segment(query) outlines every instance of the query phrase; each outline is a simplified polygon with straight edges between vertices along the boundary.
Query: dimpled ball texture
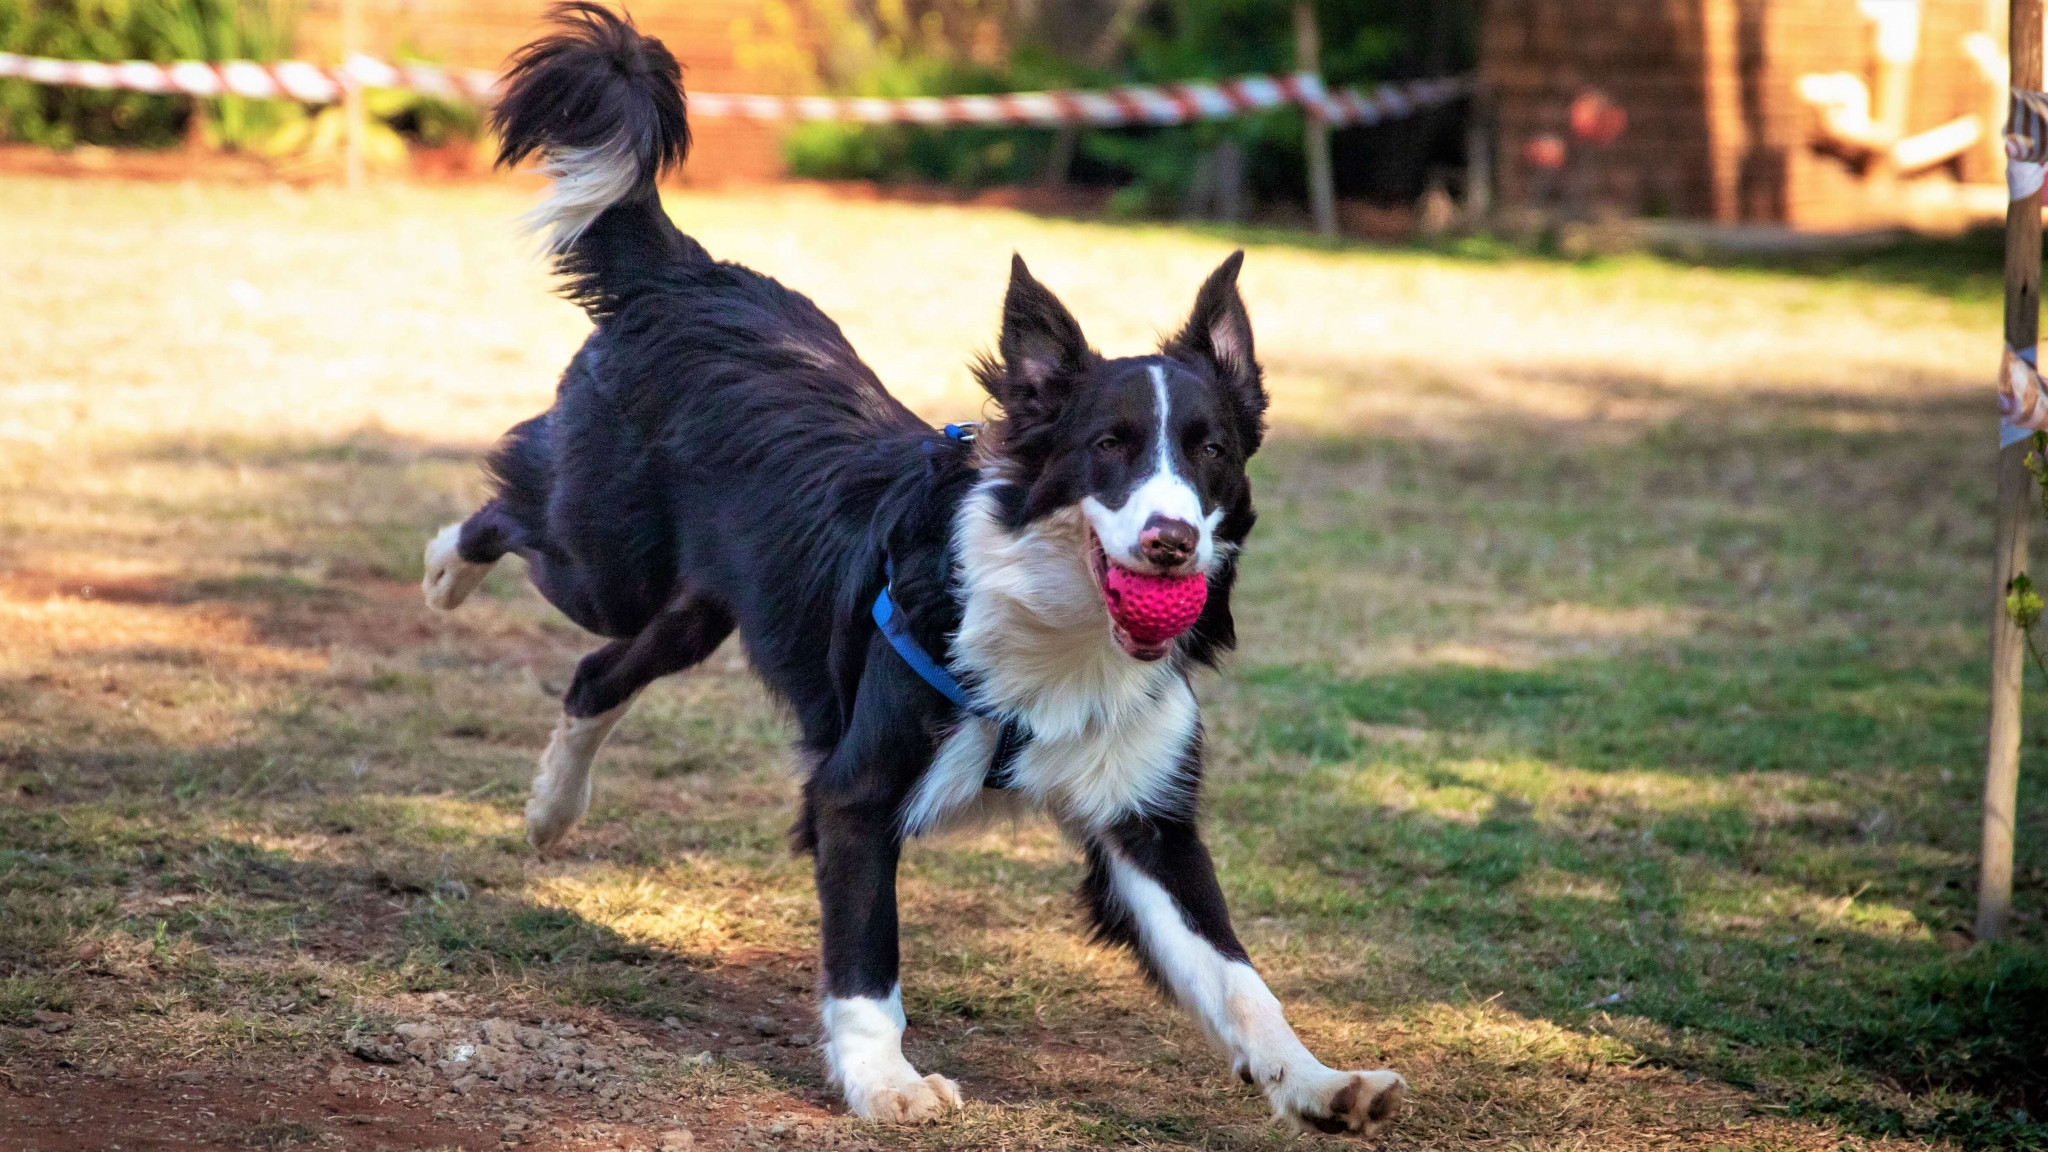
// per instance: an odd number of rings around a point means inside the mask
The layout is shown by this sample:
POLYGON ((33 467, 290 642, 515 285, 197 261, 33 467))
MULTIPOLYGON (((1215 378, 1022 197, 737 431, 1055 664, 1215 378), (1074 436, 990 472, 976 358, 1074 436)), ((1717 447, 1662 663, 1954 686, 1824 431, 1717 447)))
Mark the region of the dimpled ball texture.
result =
POLYGON ((1134 640, 1141 644, 1154 645, 1170 640, 1191 628, 1199 617, 1206 602, 1208 586, 1206 577, 1200 574, 1177 577, 1156 576, 1132 572, 1110 564, 1104 578, 1104 594, 1108 609, 1116 623, 1134 640))

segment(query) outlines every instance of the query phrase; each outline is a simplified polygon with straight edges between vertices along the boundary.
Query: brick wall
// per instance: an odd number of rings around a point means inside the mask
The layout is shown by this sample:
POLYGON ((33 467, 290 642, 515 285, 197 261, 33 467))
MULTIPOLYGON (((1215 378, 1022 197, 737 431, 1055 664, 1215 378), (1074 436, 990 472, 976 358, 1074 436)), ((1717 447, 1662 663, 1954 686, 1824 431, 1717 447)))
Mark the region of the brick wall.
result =
MULTIPOLYGON (((360 0, 365 53, 387 59, 402 56, 462 67, 497 68, 511 52, 538 34, 549 0, 360 0)), ((735 24, 753 21, 763 0, 639 0, 630 7, 637 26, 662 40, 685 66, 685 89, 742 92, 785 92, 787 80, 751 73, 736 56, 735 24)), ((695 146, 683 173, 686 180, 706 183, 773 178, 783 172, 776 128, 747 121, 696 119, 691 123, 695 146)), ((341 47, 341 10, 338 0, 306 0, 298 24, 298 55, 313 60, 338 59, 341 47)))
MULTIPOLYGON (((1782 172, 1781 186, 1775 189, 1775 211, 1759 210, 1774 203, 1766 180, 1751 188, 1741 219, 1779 220, 1804 227, 1847 228, 1888 222, 1894 214, 1888 200, 1896 190, 1869 178, 1841 158, 1814 147, 1820 118, 1795 92, 1799 76, 1817 72, 1850 72, 1863 78, 1876 100, 1877 62, 1874 24, 1862 17, 1851 0, 1742 0, 1742 7, 1755 7, 1765 54, 1758 86, 1760 108, 1744 140, 1753 169, 1782 172)), ((1991 88, 1961 48, 1964 35, 1982 28, 1986 9, 1981 0, 1921 0, 1920 50, 1915 63, 1906 132, 1921 132, 1964 114, 1986 115, 1991 88)), ((2002 177, 1983 148, 1968 152, 1950 173, 1972 181, 1996 181, 2002 177)))
MULTIPOLYGON (((1653 211, 1732 222, 1781 222, 1814 227, 1853 227, 1885 219, 1891 192, 1839 158, 1814 148, 1819 116, 1796 95, 1797 77, 1810 72, 1852 72, 1876 89, 1875 27, 1851 0, 1548 0, 1496 0, 1487 7, 1481 43, 1481 82, 1496 107, 1500 137, 1502 198, 1509 205, 1577 193, 1629 212, 1653 211), (1522 145, 1541 133, 1567 135, 1566 108, 1581 86, 1598 87, 1629 112, 1628 132, 1594 162, 1548 178, 1521 159, 1522 145)), ((1964 34, 1984 28, 1986 0, 1924 0, 1908 132, 1930 128, 1962 114, 1986 115, 1994 93, 1961 47, 1964 34)), ((2000 177, 1988 146, 1969 152, 1949 173, 1968 180, 1995 181, 2000 177)))
POLYGON ((1708 122, 1703 55, 1706 45, 1699 0, 1614 0, 1604 4, 1569 0, 1495 0, 1487 6, 1481 44, 1480 82, 1495 107, 1500 140, 1502 197, 1507 204, 1526 203, 1545 195, 1590 193, 1595 199, 1634 212, 1661 210, 1687 217, 1713 214, 1713 157, 1708 122), (1601 89, 1629 114, 1628 131, 1592 165, 1549 178, 1523 161, 1521 150, 1531 138, 1546 134, 1568 137, 1568 105, 1587 85, 1601 89), (1559 183, 1587 183, 1591 188, 1558 188, 1559 183))

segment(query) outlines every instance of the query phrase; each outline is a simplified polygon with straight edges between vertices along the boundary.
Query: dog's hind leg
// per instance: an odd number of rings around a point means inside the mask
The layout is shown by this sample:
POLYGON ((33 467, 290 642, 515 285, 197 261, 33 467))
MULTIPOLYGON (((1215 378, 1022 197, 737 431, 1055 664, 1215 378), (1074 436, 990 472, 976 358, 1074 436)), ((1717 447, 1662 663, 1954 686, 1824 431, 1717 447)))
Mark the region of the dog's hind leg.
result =
POLYGON ((658 615, 636 637, 612 642, 582 659, 565 698, 563 713, 542 756, 526 812, 528 840, 535 848, 546 848, 560 839, 586 811, 592 795, 591 770, 596 754, 637 693, 651 680, 686 669, 706 659, 733 630, 735 621, 724 605, 703 598, 682 601, 658 615))
POLYGON ((494 498, 464 522, 446 526, 430 540, 425 549, 422 588, 428 606, 446 612, 459 606, 482 582, 494 564, 515 547, 522 531, 494 498))

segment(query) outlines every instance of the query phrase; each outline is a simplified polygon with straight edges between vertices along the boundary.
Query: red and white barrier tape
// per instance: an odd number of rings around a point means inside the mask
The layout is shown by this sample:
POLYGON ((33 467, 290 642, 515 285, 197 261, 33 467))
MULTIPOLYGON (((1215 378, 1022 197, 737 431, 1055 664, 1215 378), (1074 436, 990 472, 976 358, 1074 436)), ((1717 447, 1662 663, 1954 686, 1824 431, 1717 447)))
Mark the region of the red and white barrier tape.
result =
POLYGON ((1327 94, 1324 103, 1324 117, 1334 126, 1368 126, 1403 118, 1425 109, 1450 102, 1469 94, 1474 86, 1471 77, 1452 77, 1375 85, 1370 88, 1350 88, 1327 94))
MULTIPOLYGON (((767 121, 796 119, 940 125, 1170 125, 1227 118, 1291 104, 1318 109, 1333 126, 1374 125, 1454 100, 1470 91, 1469 78, 1424 80, 1329 92, 1312 73, 1282 77, 1252 76, 1217 82, 1122 87, 1104 90, 906 98, 850 98, 690 93, 688 106, 693 117, 738 117, 767 121)), ((403 89, 444 97, 487 101, 494 97, 499 77, 488 71, 412 64, 394 65, 359 55, 334 67, 301 62, 102 62, 52 59, 0 53, 0 78, 18 78, 48 84, 208 96, 233 95, 327 103, 339 101, 348 86, 403 89)))
POLYGON ((1249 77, 1217 83, 1121 87, 1098 91, 1058 91, 988 95, 897 98, 863 98, 744 96, 697 92, 688 97, 693 115, 737 116, 760 120, 844 120, 874 123, 968 124, 1048 126, 1087 124, 1101 126, 1178 124, 1198 120, 1231 118, 1248 112, 1324 98, 1320 80, 1308 74, 1281 78, 1249 77))
POLYGON ((1289 105, 1317 107, 1336 126, 1377 124, 1455 99, 1469 91, 1469 80, 1457 78, 1390 84, 1330 93, 1314 75, 1301 74, 1287 77, 1246 77, 1222 82, 1135 86, 1096 91, 1069 91, 893 99, 732 95, 700 92, 690 95, 691 113, 711 117, 732 116, 767 121, 798 119, 895 123, 1051 126, 1082 123, 1097 126, 1166 125, 1236 117, 1245 113, 1289 105))
POLYGON ((439 68, 425 65, 392 65, 362 56, 353 57, 343 66, 323 66, 300 61, 261 63, 251 61, 154 63, 145 61, 107 62, 53 59, 0 53, 0 78, 19 78, 46 84, 207 96, 235 95, 256 98, 287 98, 309 103, 339 102, 347 86, 407 89, 450 98, 488 100, 495 92, 498 77, 489 71, 439 68))

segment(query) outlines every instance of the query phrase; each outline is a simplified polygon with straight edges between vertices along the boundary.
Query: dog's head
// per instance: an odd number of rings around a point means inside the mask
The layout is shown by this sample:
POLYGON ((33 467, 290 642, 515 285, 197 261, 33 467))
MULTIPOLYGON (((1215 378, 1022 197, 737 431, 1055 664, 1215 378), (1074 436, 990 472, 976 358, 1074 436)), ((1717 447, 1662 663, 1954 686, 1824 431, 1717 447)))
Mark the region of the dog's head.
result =
MULTIPOLYGON (((988 449, 1007 479, 1000 514, 1013 532, 1061 512, 1078 511, 1088 529, 1089 562, 1104 595, 1131 578, 1184 578, 1199 575, 1226 595, 1235 552, 1252 527, 1254 516, 1246 464, 1261 444, 1266 403, 1247 314, 1235 284, 1243 253, 1228 257, 1201 287, 1187 325, 1154 355, 1108 359, 1092 350, 1070 312, 1014 257, 997 357, 982 360, 976 374, 1004 413, 988 430, 988 449)), ((1139 659, 1156 660, 1170 652, 1173 642, 1134 636, 1114 620, 1113 633, 1126 652, 1139 659)), ((1215 604, 1222 629, 1221 644, 1229 644, 1227 606, 1215 604)))

